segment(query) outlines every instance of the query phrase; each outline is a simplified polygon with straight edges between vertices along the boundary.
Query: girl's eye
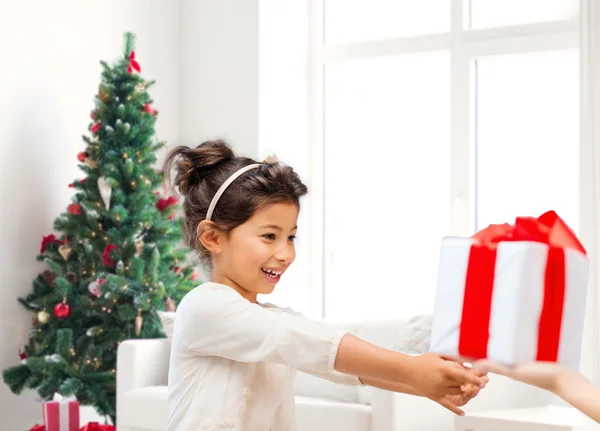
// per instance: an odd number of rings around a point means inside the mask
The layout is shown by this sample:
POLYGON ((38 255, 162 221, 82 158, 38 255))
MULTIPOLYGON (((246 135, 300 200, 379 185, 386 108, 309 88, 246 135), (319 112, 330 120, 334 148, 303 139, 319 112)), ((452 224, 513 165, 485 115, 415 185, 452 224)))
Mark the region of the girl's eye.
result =
POLYGON ((294 235, 292 235, 288 237, 288 241, 293 242, 295 241, 297 237, 294 235))
POLYGON ((270 240, 274 240, 276 239, 276 235, 272 233, 268 234, 263 235, 264 238, 270 240))

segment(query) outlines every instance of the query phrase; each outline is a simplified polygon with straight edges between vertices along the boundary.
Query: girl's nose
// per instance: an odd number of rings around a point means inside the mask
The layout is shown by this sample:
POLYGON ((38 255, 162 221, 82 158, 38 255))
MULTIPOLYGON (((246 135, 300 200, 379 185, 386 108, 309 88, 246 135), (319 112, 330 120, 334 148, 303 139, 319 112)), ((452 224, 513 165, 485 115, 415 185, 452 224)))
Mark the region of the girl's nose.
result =
POLYGON ((286 244, 278 248, 277 253, 276 251, 275 257, 278 261, 282 262, 289 263, 295 258, 295 249, 293 245, 286 244))

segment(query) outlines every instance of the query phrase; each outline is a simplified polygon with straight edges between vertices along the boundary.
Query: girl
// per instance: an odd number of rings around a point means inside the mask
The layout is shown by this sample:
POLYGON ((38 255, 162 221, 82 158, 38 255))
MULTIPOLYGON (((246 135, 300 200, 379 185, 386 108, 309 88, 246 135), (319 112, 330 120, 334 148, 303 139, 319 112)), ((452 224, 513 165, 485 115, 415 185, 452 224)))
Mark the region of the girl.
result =
POLYGON ((541 362, 535 362, 509 367, 487 360, 482 360, 475 363, 473 367, 484 373, 490 372, 506 376, 515 380, 547 390, 553 393, 582 412, 595 421, 600 423, 600 389, 596 387, 580 373, 555 363, 541 362))
POLYGON ((169 431, 219 430, 225 428, 241 431, 295 430, 293 383, 294 371, 298 369, 346 385, 371 385, 380 388, 428 397, 459 415, 463 413, 458 407, 472 398, 487 381, 487 377, 475 374, 449 358, 428 354, 414 357, 380 348, 347 334, 337 326, 305 318, 293 311, 257 301, 257 294, 270 294, 295 259, 294 239, 296 234, 300 199, 308 191, 292 168, 270 159, 260 164, 248 158, 234 156, 232 151, 222 140, 203 143, 194 149, 183 146, 174 149, 167 159, 164 172, 169 174, 175 166, 175 185, 183 196, 186 239, 210 268, 211 280, 188 293, 177 307, 169 373, 169 431))

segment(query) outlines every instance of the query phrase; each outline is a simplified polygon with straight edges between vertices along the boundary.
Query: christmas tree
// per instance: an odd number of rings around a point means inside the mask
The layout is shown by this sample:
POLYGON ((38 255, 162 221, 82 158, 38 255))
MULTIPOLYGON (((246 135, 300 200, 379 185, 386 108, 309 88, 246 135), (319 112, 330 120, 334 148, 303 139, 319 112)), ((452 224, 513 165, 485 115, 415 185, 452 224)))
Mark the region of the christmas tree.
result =
POLYGON ((87 148, 77 155, 85 177, 68 185, 75 190, 71 205, 53 222, 56 233, 43 237, 38 260, 45 262, 45 270, 33 281, 33 292, 19 300, 34 316, 28 343, 21 354, 22 363, 3 372, 4 382, 17 394, 28 388, 36 389, 41 399, 50 400, 56 392, 66 396, 75 395, 81 405, 92 405, 102 415, 115 421, 115 373, 117 346, 124 340, 134 338, 157 338, 165 336, 156 310, 171 309, 189 289, 198 284, 196 270, 186 262, 189 250, 178 246, 182 233, 181 219, 173 218, 178 208, 177 199, 161 194, 162 172, 155 169, 156 152, 166 145, 153 139, 157 114, 147 90, 155 81, 146 81, 140 76, 141 68, 135 57, 133 33, 126 33, 123 57, 112 66, 102 61, 102 76, 89 127, 90 134, 83 137, 87 148))

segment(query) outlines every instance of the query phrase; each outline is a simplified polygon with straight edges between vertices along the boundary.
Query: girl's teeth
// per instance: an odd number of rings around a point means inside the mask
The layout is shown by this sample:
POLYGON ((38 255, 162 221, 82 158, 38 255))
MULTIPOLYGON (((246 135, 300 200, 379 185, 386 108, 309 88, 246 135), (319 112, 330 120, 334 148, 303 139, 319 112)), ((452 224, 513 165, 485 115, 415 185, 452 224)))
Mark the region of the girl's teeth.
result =
POLYGON ((269 270, 263 270, 266 274, 272 278, 274 278, 280 275, 280 272, 277 272, 269 270))

